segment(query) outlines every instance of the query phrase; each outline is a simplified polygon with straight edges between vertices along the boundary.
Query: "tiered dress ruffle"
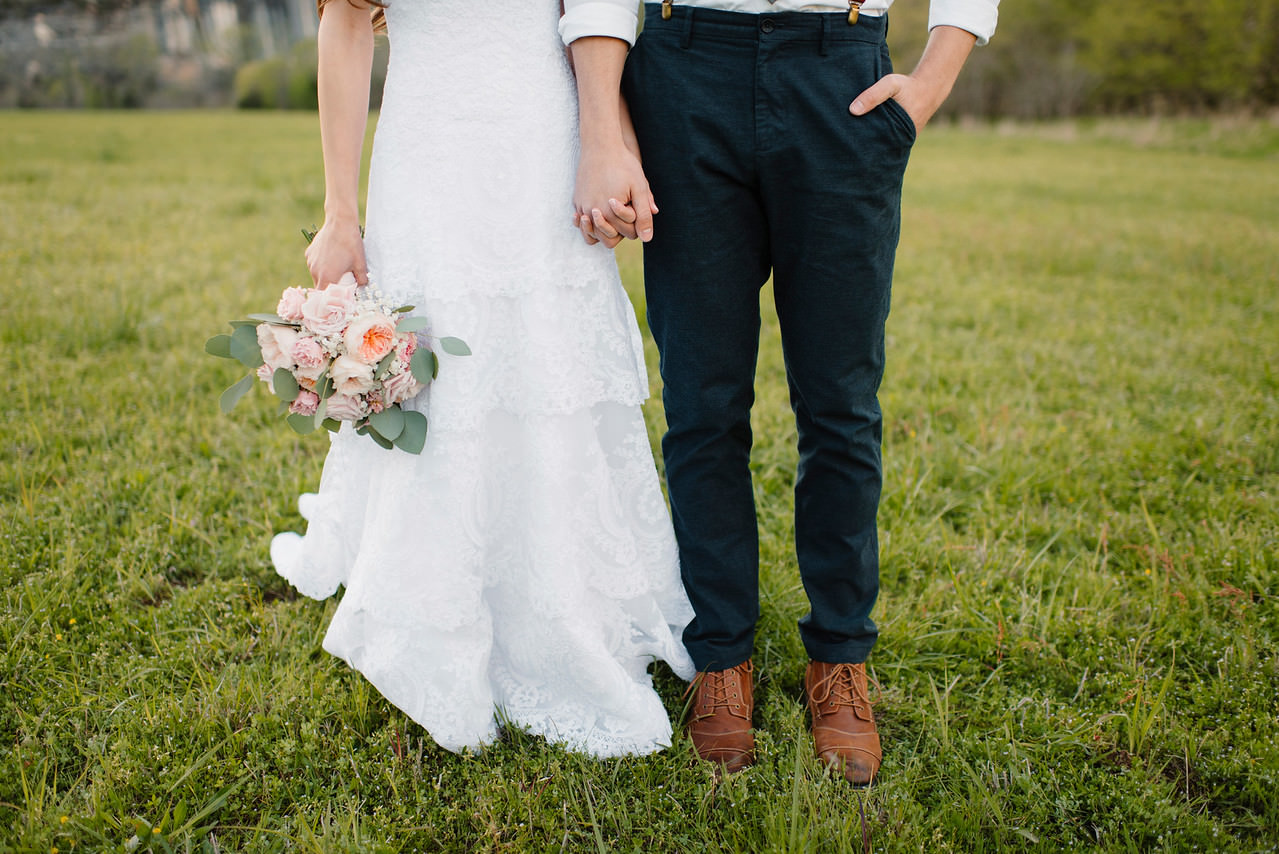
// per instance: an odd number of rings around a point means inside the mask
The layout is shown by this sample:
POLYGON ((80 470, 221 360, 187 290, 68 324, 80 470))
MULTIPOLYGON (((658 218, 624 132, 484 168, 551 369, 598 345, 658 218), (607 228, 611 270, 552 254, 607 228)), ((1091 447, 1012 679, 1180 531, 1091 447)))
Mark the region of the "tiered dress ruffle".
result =
POLYGON ((440 377, 410 405, 429 417, 428 445, 420 456, 382 449, 346 428, 333 438, 318 491, 299 500, 307 534, 280 534, 271 545, 276 569, 305 595, 322 599, 346 588, 324 642, 449 750, 478 747, 495 739, 501 718, 570 748, 599 756, 650 752, 670 743, 671 725, 646 668, 658 658, 689 679, 694 668, 678 638, 692 615, 679 580, 676 548, 641 411, 648 390, 640 333, 609 251, 585 245, 569 222, 577 148, 574 85, 556 31, 557 2, 538 0, 534 10, 413 0, 389 5, 391 62, 374 148, 369 190, 366 245, 372 279, 385 294, 430 319, 427 334, 461 337, 474 353, 467 358, 441 354, 440 377))

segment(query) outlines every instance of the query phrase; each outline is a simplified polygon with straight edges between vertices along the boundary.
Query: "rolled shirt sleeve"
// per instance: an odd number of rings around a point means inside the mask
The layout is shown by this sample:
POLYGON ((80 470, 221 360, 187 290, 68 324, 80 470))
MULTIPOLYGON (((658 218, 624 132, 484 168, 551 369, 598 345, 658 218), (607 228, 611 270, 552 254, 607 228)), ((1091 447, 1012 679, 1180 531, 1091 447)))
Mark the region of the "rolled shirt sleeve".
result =
POLYGON ((559 31, 563 42, 567 45, 580 38, 592 36, 601 36, 617 38, 633 45, 636 38, 638 23, 638 0, 564 0, 565 12, 559 23, 559 31))
POLYGON ((965 30, 977 36, 977 45, 985 45, 996 31, 998 0, 930 0, 929 29, 944 25, 954 26, 965 30))

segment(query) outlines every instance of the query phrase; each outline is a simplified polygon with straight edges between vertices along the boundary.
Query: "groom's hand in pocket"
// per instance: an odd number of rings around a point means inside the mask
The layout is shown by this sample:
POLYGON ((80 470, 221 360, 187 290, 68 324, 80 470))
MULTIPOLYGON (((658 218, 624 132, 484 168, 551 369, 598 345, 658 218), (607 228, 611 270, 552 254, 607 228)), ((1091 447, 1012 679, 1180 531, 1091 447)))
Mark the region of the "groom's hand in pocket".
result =
POLYGON ((976 42, 976 36, 958 27, 943 25, 931 29, 928 42, 917 66, 910 74, 888 74, 860 93, 849 106, 849 111, 856 116, 865 115, 890 99, 897 101, 914 123, 917 131, 921 131, 947 98, 963 65, 976 42))

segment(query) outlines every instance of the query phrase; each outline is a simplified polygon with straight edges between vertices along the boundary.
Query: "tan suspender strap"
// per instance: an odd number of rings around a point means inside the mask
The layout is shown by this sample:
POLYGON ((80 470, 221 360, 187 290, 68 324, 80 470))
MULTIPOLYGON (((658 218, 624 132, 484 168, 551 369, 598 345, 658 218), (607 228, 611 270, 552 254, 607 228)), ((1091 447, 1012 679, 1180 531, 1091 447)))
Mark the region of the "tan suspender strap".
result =
POLYGON ((662 5, 661 12, 663 20, 669 20, 672 16, 672 6, 673 0, 662 0, 662 5))

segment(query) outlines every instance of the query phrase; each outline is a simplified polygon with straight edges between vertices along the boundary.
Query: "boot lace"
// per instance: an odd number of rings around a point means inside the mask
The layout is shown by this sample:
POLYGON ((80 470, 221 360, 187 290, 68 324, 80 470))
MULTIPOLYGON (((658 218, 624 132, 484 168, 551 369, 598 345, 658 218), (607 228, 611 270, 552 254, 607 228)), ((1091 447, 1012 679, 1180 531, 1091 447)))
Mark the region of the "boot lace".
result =
POLYGON ((706 703, 706 714, 713 713, 716 709, 731 710, 741 708, 743 699, 740 687, 730 696, 730 686, 733 682, 730 675, 735 673, 750 679, 751 662, 747 661, 742 665, 722 671, 703 671, 690 683, 684 694, 685 699, 702 685, 706 686, 697 696, 699 704, 706 703))
POLYGON ((824 705, 828 703, 835 709, 842 707, 850 708, 860 718, 869 720, 871 716, 871 708, 868 690, 859 685, 853 664, 839 663, 828 674, 813 687, 812 696, 815 705, 824 705))

